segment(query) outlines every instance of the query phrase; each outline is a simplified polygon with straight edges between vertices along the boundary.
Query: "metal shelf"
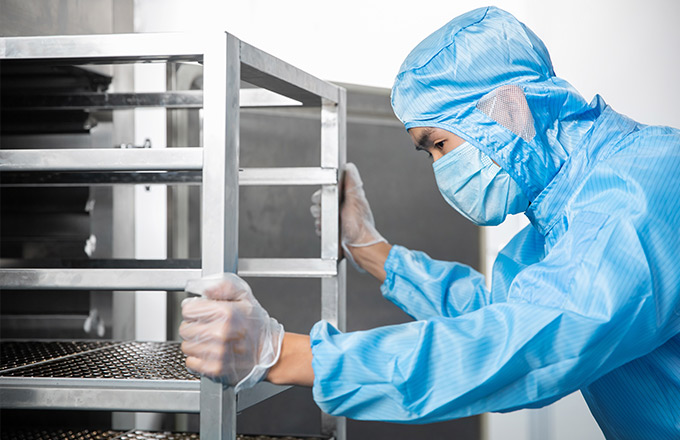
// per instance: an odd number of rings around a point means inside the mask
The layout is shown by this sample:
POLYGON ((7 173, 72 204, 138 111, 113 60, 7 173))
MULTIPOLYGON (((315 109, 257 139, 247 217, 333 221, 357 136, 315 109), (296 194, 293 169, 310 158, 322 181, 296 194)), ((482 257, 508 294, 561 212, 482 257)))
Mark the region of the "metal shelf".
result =
MULTIPOLYGON (((135 430, 126 431, 100 430, 78 430, 58 429, 60 430, 35 428, 33 429, 10 430, 2 432, 2 440, 199 440, 199 435, 195 433, 167 432, 159 432, 135 430)), ((235 440, 322 440, 318 437, 280 437, 237 435, 235 440)))
MULTIPOLYGON (((0 151, 0 185, 4 187, 59 186, 84 186, 126 184, 191 184, 196 185, 202 183, 202 177, 200 171, 166 171, 130 172, 122 171, 104 172, 82 171, 78 172, 42 171, 10 171, 3 168, 18 167, 35 167, 35 165, 27 162, 35 154, 23 155, 21 153, 13 155, 13 159, 24 161, 10 164, 3 164, 3 151, 0 151)), ((239 170, 239 186, 336 185, 338 180, 336 169, 309 167, 280 167, 278 168, 245 168, 239 170)), ((26 150, 8 150, 16 152, 26 150)))
MULTIPOLYGON (((224 33, 199 34, 159 33, 152 34, 81 35, 77 36, 17 37, 3 38, 0 42, 0 59, 22 62, 89 64, 129 63, 140 61, 185 61, 204 62, 207 53, 215 53, 221 49, 218 42, 226 37, 224 33)), ((317 78, 248 44, 236 40, 241 54, 241 80, 277 93, 309 106, 321 106, 323 98, 338 104, 340 97, 340 88, 317 78)))
MULTIPOLYGON (((23 353, 23 365, 0 369, 0 407, 19 409, 60 409, 171 412, 199 413, 200 409, 200 378, 187 371, 179 343, 141 342, 128 342, 10 341, 0 343, 3 355, 2 365, 8 365, 7 356, 17 352, 23 353)), ((237 410, 243 410, 289 388, 262 383, 237 395, 237 410)))
POLYGON ((322 100, 328 100, 334 103, 339 103, 344 90, 339 87, 319 79, 271 55, 244 42, 240 42, 241 68, 241 79, 249 83, 288 97, 309 106, 318 106, 322 104, 322 100))
POLYGON ((338 182, 338 173, 337 169, 327 168, 301 167, 282 167, 280 168, 244 168, 239 171, 239 185, 244 186, 263 186, 286 185, 336 185, 338 182))
POLYGON ((329 259, 308 259, 302 258, 298 259, 294 258, 287 259, 265 258, 241 258, 238 263, 238 275, 245 277, 270 277, 293 278, 323 278, 336 277, 338 274, 338 261, 329 259))
MULTIPOLYGON (((2 431, 2 440, 97 440, 115 440, 124 438, 120 436, 127 434, 128 431, 101 430, 93 429, 89 430, 85 429, 53 429, 37 428, 15 429, 9 428, 2 431)), ((198 439, 198 435, 194 437, 173 437, 178 440, 198 439)))
MULTIPOLYGON (((203 90, 190 90, 188 91, 180 91, 149 93, 109 93, 83 92, 75 94, 13 94, 7 93, 3 98, 3 106, 10 110, 119 110, 150 107, 162 107, 168 109, 203 109, 203 90)), ((301 102, 283 96, 265 89, 251 88, 239 90, 240 108, 281 107, 293 107, 302 106, 301 102)))
POLYGON ((7 60, 48 62, 58 61, 76 64, 80 63, 91 64, 95 61, 101 63, 127 63, 137 61, 202 61, 207 43, 198 35, 190 36, 183 34, 167 33, 169 34, 138 34, 90 35, 35 37, 21 37, 3 38, 0 44, 0 58, 7 60))
POLYGON ((169 109, 181 109, 202 108, 203 102, 203 91, 178 91, 176 92, 144 93, 100 93, 92 92, 72 94, 25 94, 17 95, 7 94, 3 99, 3 106, 8 109, 15 110, 108 110, 129 109, 151 107, 163 107, 169 109))
POLYGON ((109 346, 115 343, 111 341, 46 341, 35 344, 26 343, 25 341, 2 341, 0 344, 0 375, 3 371, 10 370, 14 370, 20 367, 52 360, 109 346))
POLYGON ((178 170, 201 170, 203 163, 203 148, 136 149, 124 149, 102 148, 100 149, 37 149, 15 150, 0 150, 0 172, 11 171, 155 171, 178 170))
MULTIPOLYGON (((188 280, 202 277, 202 269, 180 268, 169 269, 159 268, 131 269, 44 268, 2 268, 0 272, 0 289, 27 290, 35 289, 56 290, 169 290, 174 291, 183 290, 188 280)), ((318 278, 329 278, 337 275, 337 261, 318 259, 256 259, 245 259, 239 259, 238 274, 244 277, 318 278)))
POLYGON ((201 269, 0 269, 0 289, 30 290, 35 289, 59 290, 183 290, 188 280, 201 277, 201 269))
MULTIPOLYGON (((190 381, 186 380, 102 379, 0 377, 0 407, 16 409, 83 410, 131 411, 200 413, 200 383, 198 379, 190 381)), ((243 391, 237 396, 236 403, 237 411, 242 411, 290 388, 263 382, 254 387, 243 391)))
POLYGON ((200 171, 173 171, 127 172, 123 171, 109 172, 70 172, 48 171, 5 171, 0 174, 0 186, 4 188, 11 187, 81 187, 140 184, 176 184, 199 185, 202 179, 200 171))

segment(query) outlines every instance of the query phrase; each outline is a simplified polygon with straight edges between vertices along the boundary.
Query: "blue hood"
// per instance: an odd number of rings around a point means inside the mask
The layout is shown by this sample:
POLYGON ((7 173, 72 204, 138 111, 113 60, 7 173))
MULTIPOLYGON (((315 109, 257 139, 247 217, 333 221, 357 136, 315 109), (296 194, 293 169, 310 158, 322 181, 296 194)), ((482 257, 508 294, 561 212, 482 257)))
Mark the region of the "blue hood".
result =
POLYGON ((602 100, 598 96, 590 106, 569 83, 555 76, 548 51, 541 40, 529 29, 509 13, 494 7, 475 9, 454 19, 421 42, 408 56, 401 67, 392 90, 392 105, 395 113, 407 129, 414 127, 437 127, 455 133, 487 154, 512 176, 531 201, 544 190, 579 144, 604 108, 602 100), (508 112, 500 117, 484 106, 494 96, 508 108, 528 106, 529 130, 521 132, 513 129, 521 115, 508 112))

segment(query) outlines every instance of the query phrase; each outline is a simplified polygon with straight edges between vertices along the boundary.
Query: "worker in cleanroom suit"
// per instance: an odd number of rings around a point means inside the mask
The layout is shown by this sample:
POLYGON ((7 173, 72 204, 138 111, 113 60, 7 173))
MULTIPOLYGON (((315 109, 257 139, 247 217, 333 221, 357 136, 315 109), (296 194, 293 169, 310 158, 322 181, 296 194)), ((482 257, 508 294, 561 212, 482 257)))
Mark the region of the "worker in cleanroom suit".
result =
POLYGON ((680 131, 669 128, 642 125, 616 112, 597 96, 589 105, 570 84, 555 75, 544 43, 511 15, 496 8, 482 8, 456 18, 420 43, 404 61, 392 90, 393 109, 418 146, 432 154, 437 187, 448 203, 477 225, 498 224, 509 214, 524 212, 531 223, 501 251, 495 263, 491 290, 486 289, 483 277, 468 266, 430 259, 426 254, 387 244, 377 231, 355 167, 347 167, 342 218, 343 246, 356 263, 383 280, 382 293, 417 320, 409 323, 343 334, 326 322, 316 323, 308 337, 288 333, 258 305, 246 284, 233 275, 200 282, 187 290, 206 293, 207 297, 186 302, 182 330, 190 369, 224 378, 239 389, 265 378, 276 383, 312 384, 315 401, 327 413, 359 419, 425 423, 482 413, 544 406, 580 389, 606 437, 617 439, 679 439, 680 433, 680 131))

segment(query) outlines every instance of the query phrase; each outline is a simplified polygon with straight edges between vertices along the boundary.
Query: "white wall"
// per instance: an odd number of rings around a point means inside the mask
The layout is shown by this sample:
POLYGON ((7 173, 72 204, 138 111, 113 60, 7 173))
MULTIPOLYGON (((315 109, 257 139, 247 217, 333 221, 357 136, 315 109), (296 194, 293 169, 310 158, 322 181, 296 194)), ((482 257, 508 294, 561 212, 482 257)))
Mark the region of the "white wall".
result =
MULTIPOLYGON (((135 185, 135 258, 140 259, 165 259, 167 255, 167 193, 165 185, 135 185)), ((135 339, 146 341, 165 341, 167 332, 167 293, 163 291, 141 291, 135 293, 135 339)), ((143 145, 146 139, 151 140, 152 148, 166 148, 166 114, 163 108, 149 108, 147 109, 135 109, 135 145, 143 145)), ((151 63, 134 65, 135 88, 136 92, 162 92, 166 90, 165 81, 166 75, 165 65, 151 63)), ((136 31, 144 31, 136 27, 136 31)))
MULTIPOLYGON (((486 6, 488 1, 465 0, 375 1, 252 0, 239 2, 222 0, 135 0, 135 27, 139 32, 227 30, 240 38, 321 78, 389 88, 400 64, 412 47, 451 18, 472 8, 486 6)), ((677 79, 680 68, 680 2, 673 0, 579 0, 561 1, 529 0, 497 0, 494 4, 511 12, 538 34, 550 50, 556 73, 569 81, 589 100, 598 92, 617 110, 639 121, 680 127, 680 83, 677 79)), ((569 439, 595 440, 602 436, 579 395, 575 394, 547 408, 504 415, 490 415, 485 418, 486 439, 564 440, 569 439)), ((484 228, 486 255, 483 264, 488 266, 499 249, 525 222, 520 216, 497 228, 484 228)))
MULTIPOLYGON (((486 5, 483 1, 467 0, 437 0, 415 2, 402 0, 386 1, 345 0, 340 1, 296 0, 287 1, 267 0, 229 1, 223 0, 136 0, 137 9, 146 19, 140 17, 139 26, 154 31, 189 30, 226 30, 249 43, 324 79, 390 88, 395 75, 403 59, 420 40, 455 16, 474 8, 486 5)), ((509 10, 524 12, 526 0, 498 0, 496 4, 509 10)))
POLYGON ((680 25, 680 2, 673 0, 624 1, 618 0, 575 0, 556 3, 537 0, 529 0, 530 7, 527 22, 544 41, 550 50, 556 73, 569 81, 588 99, 596 93, 600 93, 613 108, 643 123, 680 126, 680 80, 680 25))
MULTIPOLYGON (((136 0, 136 29, 151 31, 227 30, 240 38, 324 79, 391 88, 393 79, 403 59, 418 42, 456 15, 489 3, 483 0, 424 0, 417 2, 404 0, 376 1, 354 0, 335 1, 297 0, 284 1, 268 0, 229 1, 225 0, 136 0)), ((676 0, 581 0, 559 1, 533 0, 496 0, 494 4, 511 12, 530 27, 543 39, 550 50, 557 74, 570 81, 588 99, 598 92, 618 110, 642 122, 680 126, 680 117, 677 103, 680 96, 680 82, 675 80, 680 70, 680 58, 677 53, 680 46, 680 3, 676 0)))

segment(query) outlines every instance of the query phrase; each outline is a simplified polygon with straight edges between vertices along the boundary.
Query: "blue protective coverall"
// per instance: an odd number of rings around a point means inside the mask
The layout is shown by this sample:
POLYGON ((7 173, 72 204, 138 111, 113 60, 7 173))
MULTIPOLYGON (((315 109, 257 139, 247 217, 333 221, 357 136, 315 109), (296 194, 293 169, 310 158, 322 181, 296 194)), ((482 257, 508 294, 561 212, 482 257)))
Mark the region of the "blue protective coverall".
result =
MULTIPOLYGON (((316 403, 327 413, 361 419, 418 423, 433 422, 482 413, 544 406, 580 389, 606 437, 618 439, 680 439, 680 131, 667 127, 642 125, 614 111, 597 95, 589 105, 568 82, 555 76, 547 50, 535 34, 509 14, 496 8, 481 8, 454 19, 415 48, 402 65, 391 94, 394 111, 407 128, 420 126, 437 127, 453 132, 490 156, 519 184, 531 202, 526 214, 531 223, 501 251, 494 265, 491 291, 485 287, 483 276, 466 265, 433 260, 425 254, 394 245, 384 266, 387 274, 381 293, 418 321, 360 332, 342 333, 322 320, 310 331, 315 377, 313 392, 316 403), (531 112, 535 132, 514 133, 513 113, 480 111, 479 104, 506 87, 521 91, 531 112)), ((514 106, 501 92, 497 105, 514 106)))

